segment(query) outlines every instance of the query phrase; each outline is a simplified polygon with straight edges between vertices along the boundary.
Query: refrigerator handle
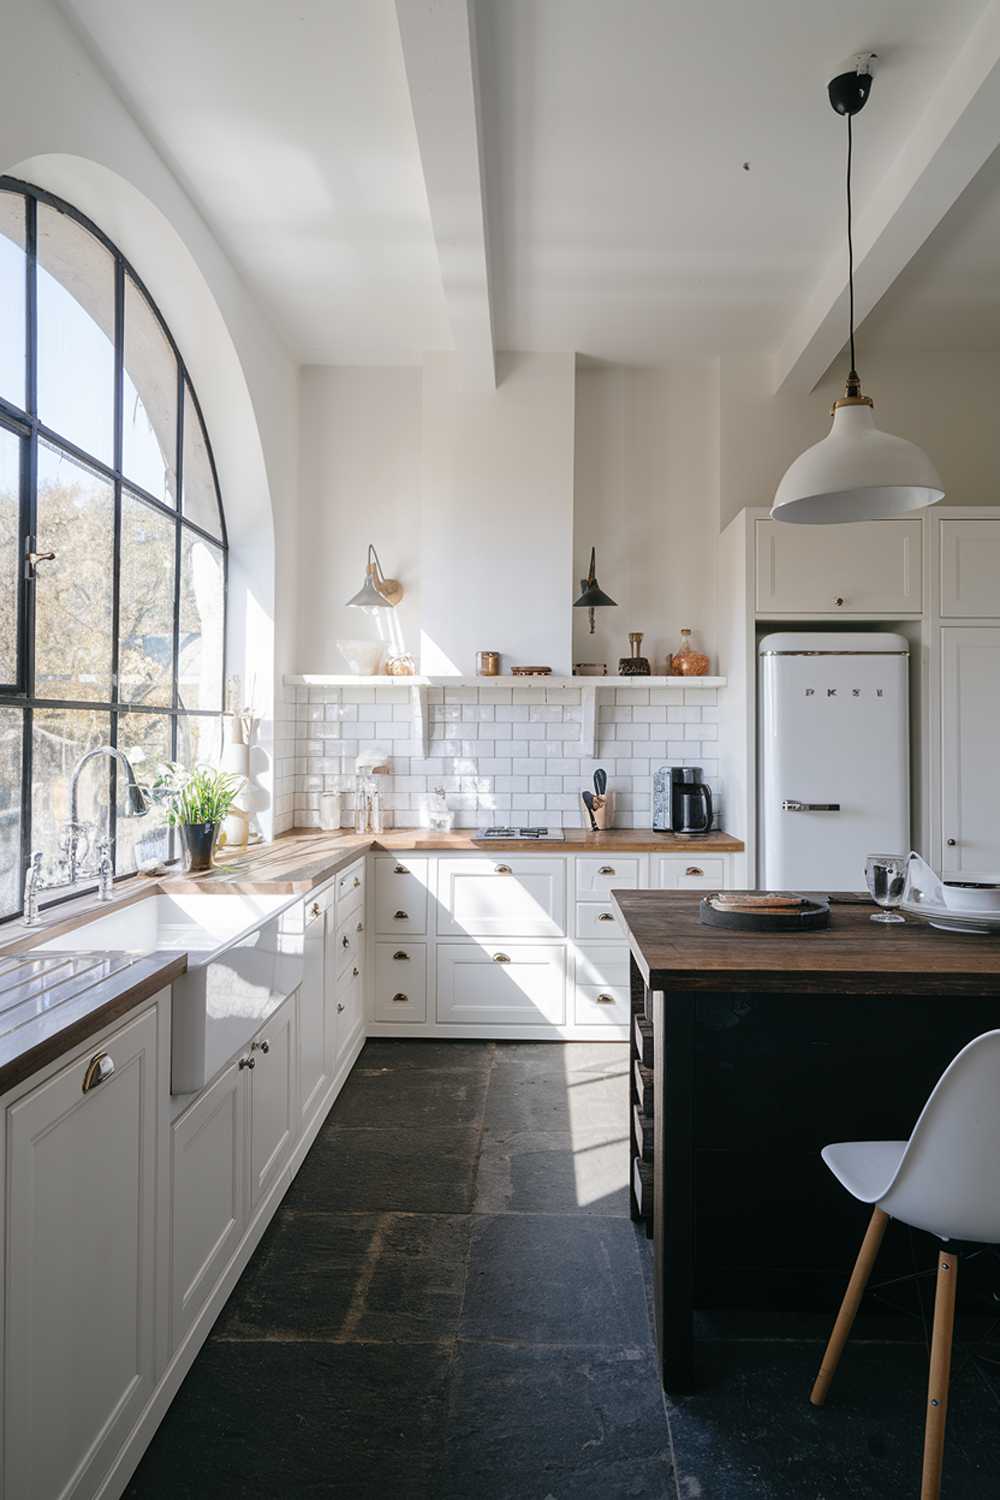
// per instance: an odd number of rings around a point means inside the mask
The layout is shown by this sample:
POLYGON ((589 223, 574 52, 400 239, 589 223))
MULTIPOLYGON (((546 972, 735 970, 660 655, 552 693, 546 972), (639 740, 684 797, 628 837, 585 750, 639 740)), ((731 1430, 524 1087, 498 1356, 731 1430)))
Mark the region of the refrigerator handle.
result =
POLYGON ((782 810, 792 812, 838 812, 842 809, 840 803, 807 803, 791 799, 787 799, 782 802, 782 810))

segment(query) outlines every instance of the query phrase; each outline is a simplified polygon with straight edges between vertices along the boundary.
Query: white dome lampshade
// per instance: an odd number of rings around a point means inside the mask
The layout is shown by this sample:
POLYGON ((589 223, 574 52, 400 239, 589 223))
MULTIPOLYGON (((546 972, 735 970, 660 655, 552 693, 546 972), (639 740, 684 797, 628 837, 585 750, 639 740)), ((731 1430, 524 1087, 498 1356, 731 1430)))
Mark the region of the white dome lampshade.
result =
POLYGON ((926 453, 914 443, 880 430, 874 423, 872 400, 860 394, 847 396, 834 404, 832 428, 828 436, 801 454, 786 471, 777 489, 771 511, 772 518, 794 523, 827 524, 890 518, 931 505, 943 499, 944 491, 938 472, 926 453))

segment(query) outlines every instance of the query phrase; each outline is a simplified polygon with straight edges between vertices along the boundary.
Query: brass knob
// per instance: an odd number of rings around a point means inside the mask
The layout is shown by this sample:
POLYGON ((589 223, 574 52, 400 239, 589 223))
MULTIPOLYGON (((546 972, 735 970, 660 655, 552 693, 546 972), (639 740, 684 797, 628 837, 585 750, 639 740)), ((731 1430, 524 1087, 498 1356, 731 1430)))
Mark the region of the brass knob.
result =
POLYGON ((360 972, 358 966, 353 966, 352 973, 354 977, 358 977, 360 972))
POLYGON ((957 840, 953 838, 948 838, 946 841, 948 847, 955 847, 957 844, 957 840))
POLYGON ((410 955, 403 950, 397 950, 393 955, 393 959, 396 961, 409 961, 410 955))
POLYGON ((598 914, 597 920, 603 922, 614 921, 613 913, 602 912, 598 914))
POLYGON ((598 873, 601 875, 613 875, 616 873, 614 867, 605 865, 600 868, 598 873))
POLYGON ((110 1054, 106 1052, 100 1052, 91 1059, 86 1068, 82 1083, 82 1092, 86 1094, 99 1086, 115 1073, 115 1064, 110 1054))
POLYGON ((392 997, 393 1003, 408 1003, 408 996, 404 993, 398 992, 392 997))
POLYGON ((239 1061, 238 1066, 240 1070, 247 1069, 253 1070, 255 1066, 255 1059, 251 1057, 240 1058, 239 1061))
POLYGON ((393 873, 398 875, 403 874, 408 874, 409 872, 407 868, 401 864, 395 864, 393 873))
POLYGON ((360 887, 361 881, 359 877, 355 876, 353 882, 353 888, 356 889, 360 887))
POLYGON ((338 1014, 343 1013, 345 1008, 344 1004, 342 1002, 338 1002, 336 1009, 338 1014))
POLYGON ((364 930, 364 926, 363 922, 359 921, 356 926, 356 932, 360 934, 364 930))
POLYGON ((499 874, 511 874, 512 872, 511 867, 506 864, 499 864, 495 866, 495 872, 499 874))
POLYGON ((350 945, 350 941, 346 933, 342 938, 342 947, 346 950, 350 945))
POLYGON ((254 1040, 251 1044, 251 1051, 258 1050, 265 1054, 269 1053, 270 1049, 269 1041, 266 1038, 259 1041, 254 1040))
POLYGON ((318 917, 321 913, 321 908, 318 902, 313 902, 310 908, 310 914, 314 917, 318 917))
POLYGON ((596 998, 596 1003, 601 1004, 615 1004, 615 998, 613 995, 606 993, 601 993, 596 998))
POLYGON ((841 596, 837 596, 835 599, 835 605, 839 607, 844 605, 845 599, 841 596))
POLYGON ((394 920, 408 920, 408 914, 403 910, 397 910, 394 914, 394 920))
POLYGON ((695 866, 688 866, 685 872, 686 876, 703 877, 704 873, 702 868, 695 866))
POLYGON ((510 963, 511 961, 509 956, 503 953, 497 953, 493 955, 494 962, 501 963, 510 963))

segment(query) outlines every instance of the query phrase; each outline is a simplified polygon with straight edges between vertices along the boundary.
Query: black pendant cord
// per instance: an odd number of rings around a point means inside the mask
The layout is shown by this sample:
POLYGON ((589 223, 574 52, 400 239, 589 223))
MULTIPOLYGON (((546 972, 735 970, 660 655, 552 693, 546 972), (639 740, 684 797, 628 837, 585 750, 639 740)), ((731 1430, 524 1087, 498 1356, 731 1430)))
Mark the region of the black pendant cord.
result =
POLYGON ((846 185, 849 282, 850 382, 859 384, 855 362, 855 325, 854 287, 853 221, 852 206, 852 167, 853 143, 852 114, 847 114, 848 147, 847 152, 847 176, 846 185))

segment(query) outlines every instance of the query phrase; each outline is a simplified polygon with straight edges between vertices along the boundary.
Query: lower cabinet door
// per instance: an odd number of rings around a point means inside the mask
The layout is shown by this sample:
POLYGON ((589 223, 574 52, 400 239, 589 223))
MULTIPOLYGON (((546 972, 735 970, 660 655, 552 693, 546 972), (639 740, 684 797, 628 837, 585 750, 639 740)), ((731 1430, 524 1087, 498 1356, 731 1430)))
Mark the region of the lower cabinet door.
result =
POLYGON ((473 1026, 547 1026, 563 1024, 565 1017, 565 950, 562 944, 501 944, 484 948, 477 945, 437 945, 437 1018, 440 1023, 473 1026))
POLYGON ((4 1495, 17 1500, 59 1500, 92 1495, 152 1392, 154 1379, 154 1280, 157 1106, 157 1024, 155 1011, 146 1011, 99 1046, 22 1097, 8 1110, 7 1255, 5 1277, 4 1400, 4 1495))
POLYGON ((389 942, 375 944, 375 963, 373 1016, 376 1021, 387 1023, 421 1023, 426 1021, 426 996, 427 952, 425 944, 389 942))
POLYGON ((355 963, 345 969, 338 980, 337 993, 337 1062, 338 1066, 354 1043, 363 1024, 363 983, 360 965, 355 963))
POLYGON ((243 1233, 246 1220, 245 1169, 246 1101, 242 1072, 234 1061, 172 1126, 171 1143, 172 1252, 171 1259, 171 1352, 178 1346, 218 1282, 243 1233))
POLYGON ((253 1062, 250 1089, 250 1160, 251 1210, 264 1198, 282 1169, 289 1154, 295 1137, 294 1058, 295 1034, 295 999, 293 995, 274 1015, 251 1045, 249 1060, 253 1062))
POLYGON ((325 953, 327 924, 333 924, 333 911, 328 914, 321 913, 317 916, 307 915, 304 933, 303 978, 298 997, 298 1046, 300 1121, 303 1129, 310 1124, 325 1093, 329 1078, 330 1051, 327 1045, 326 1030, 327 1026, 325 986, 325 953))

